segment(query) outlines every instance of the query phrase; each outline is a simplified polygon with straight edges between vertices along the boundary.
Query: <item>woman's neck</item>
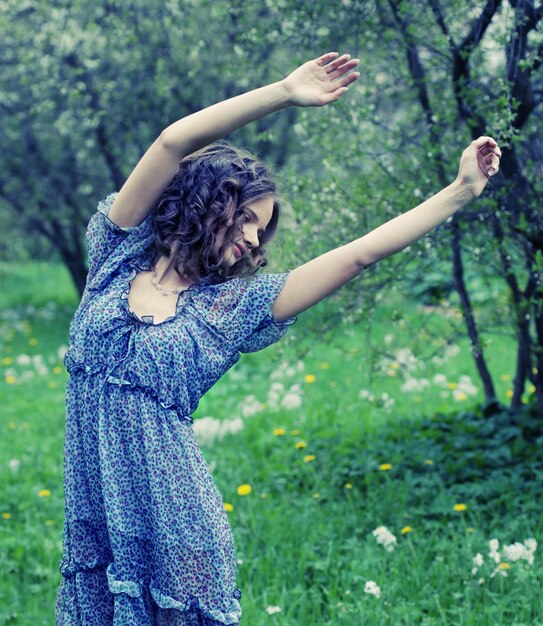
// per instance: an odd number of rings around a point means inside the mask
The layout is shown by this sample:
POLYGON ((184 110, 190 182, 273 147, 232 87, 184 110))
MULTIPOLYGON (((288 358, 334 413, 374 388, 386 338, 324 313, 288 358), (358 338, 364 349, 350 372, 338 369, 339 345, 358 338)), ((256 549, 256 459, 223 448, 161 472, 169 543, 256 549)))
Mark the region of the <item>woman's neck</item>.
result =
POLYGON ((158 261, 154 264, 154 269, 157 281, 164 287, 170 289, 185 288, 189 286, 193 283, 185 274, 182 269, 176 269, 176 259, 174 253, 168 257, 164 256, 159 257, 158 261))

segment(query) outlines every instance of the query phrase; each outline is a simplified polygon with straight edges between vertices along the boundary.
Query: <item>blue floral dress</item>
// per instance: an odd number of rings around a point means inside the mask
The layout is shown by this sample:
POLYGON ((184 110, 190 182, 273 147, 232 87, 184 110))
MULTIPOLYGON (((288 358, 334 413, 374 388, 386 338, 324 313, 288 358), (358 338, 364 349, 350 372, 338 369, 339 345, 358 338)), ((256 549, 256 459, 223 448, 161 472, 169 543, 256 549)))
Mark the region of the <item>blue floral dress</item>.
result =
POLYGON ((235 278, 216 286, 206 279, 179 294, 175 314, 155 325, 152 318, 139 318, 129 309, 128 296, 131 282, 139 271, 149 269, 148 252, 152 240, 151 216, 137 227, 122 229, 107 218, 115 193, 101 203, 87 226, 89 270, 85 292, 70 327, 70 345, 64 360, 71 377, 67 383, 64 464, 65 514, 60 582, 56 602, 56 626, 214 626, 238 624, 241 616, 240 591, 236 586, 235 546, 223 502, 194 435, 191 416, 203 394, 240 358, 240 353, 260 350, 281 338, 295 318, 279 325, 272 317, 271 307, 289 274, 261 274, 249 280, 235 278))

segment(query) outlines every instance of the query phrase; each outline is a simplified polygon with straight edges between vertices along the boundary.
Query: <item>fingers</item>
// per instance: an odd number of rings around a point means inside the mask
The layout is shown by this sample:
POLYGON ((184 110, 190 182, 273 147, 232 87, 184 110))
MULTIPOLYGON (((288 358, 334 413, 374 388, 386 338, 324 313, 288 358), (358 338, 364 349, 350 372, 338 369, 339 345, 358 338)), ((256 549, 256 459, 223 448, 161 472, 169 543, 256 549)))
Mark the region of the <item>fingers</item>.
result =
POLYGON ((495 175, 499 170, 501 151, 498 145, 494 139, 490 137, 482 136, 472 142, 472 146, 477 149, 477 159, 479 167, 485 176, 488 178, 495 175))
MULTIPOLYGON (((353 69, 359 64, 360 60, 358 59, 353 59, 344 64, 334 71, 328 74, 328 79, 332 81, 340 77, 345 75, 345 74, 353 69)), ((356 78, 360 77, 360 73, 355 73, 357 74, 356 78)))
POLYGON ((499 159, 496 155, 493 155, 486 157, 485 162, 487 166, 487 174, 489 177, 494 175, 498 172, 499 168, 499 159))
POLYGON ((342 55, 330 63, 324 68, 329 76, 331 74, 336 70, 343 65, 350 62, 351 56, 350 54, 342 54, 342 55))
POLYGON ((336 52, 329 52, 313 60, 319 65, 322 66, 334 59, 340 54, 336 52))
POLYGON ((334 83, 333 82, 334 90, 335 91, 339 89, 346 88, 360 77, 360 72, 353 72, 341 80, 334 83))
POLYGON ((471 145, 475 145, 478 150, 486 144, 489 144, 493 146, 497 146, 497 144, 493 138, 488 136, 481 136, 473 141, 471 145))

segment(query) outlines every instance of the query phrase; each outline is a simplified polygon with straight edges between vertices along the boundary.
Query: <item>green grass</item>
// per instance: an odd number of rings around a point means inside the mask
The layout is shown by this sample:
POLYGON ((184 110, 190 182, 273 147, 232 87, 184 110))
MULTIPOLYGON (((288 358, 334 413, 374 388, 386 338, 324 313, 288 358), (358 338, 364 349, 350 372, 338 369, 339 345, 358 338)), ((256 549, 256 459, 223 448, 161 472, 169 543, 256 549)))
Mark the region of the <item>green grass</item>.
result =
MULTIPOLYGON (((450 327, 450 320, 439 312, 430 314, 398 295, 381 305, 371 333, 372 345, 385 347, 390 358, 373 359, 364 324, 339 326, 330 342, 305 337, 304 328, 311 313, 290 330, 289 339, 258 354, 245 356, 202 401, 194 420, 209 416, 227 420, 243 415, 243 430, 202 446, 224 500, 234 508, 229 514, 236 541, 244 624, 303 626, 342 624, 385 625, 543 625, 543 571, 538 547, 533 565, 514 561, 506 575, 490 577, 495 565, 487 557, 489 540, 496 537, 504 545, 542 535, 541 460, 541 419, 537 420, 528 390, 525 411, 514 416, 498 406, 488 408, 486 417, 481 416, 483 398, 466 342, 458 341, 459 352, 438 365, 429 359, 450 327), (276 408, 269 394, 272 384, 283 385, 279 400, 296 384, 303 401, 299 409, 276 408), (378 544, 371 531, 384 524, 397 538, 397 548, 390 553, 378 544), (478 391, 454 397, 462 375, 468 375, 478 391), (408 377, 431 382, 420 391, 400 390, 408 377), (364 592, 364 584, 371 579, 381 587, 380 599, 364 592), (486 559, 481 571, 472 576, 472 559, 479 551, 486 559), (395 357, 408 347, 415 360, 411 364, 395 357), (252 492, 246 496, 236 494, 238 485, 251 484, 252 492), (436 373, 446 377, 441 386, 432 382, 436 373), (281 611, 269 616, 266 607, 279 606, 281 611), (453 510, 458 502, 468 506, 463 512, 453 510), (309 348, 300 358, 299 344, 309 348)), ((63 516, 62 461, 65 374, 58 348, 67 344, 68 325, 77 300, 64 271, 54 265, 0 266, 3 291, 0 295, 0 352, 3 396, 0 445, 0 625, 49 625, 53 623, 63 516)), ((514 344, 503 335, 488 335, 487 357, 501 400, 506 404, 514 360, 514 344)))

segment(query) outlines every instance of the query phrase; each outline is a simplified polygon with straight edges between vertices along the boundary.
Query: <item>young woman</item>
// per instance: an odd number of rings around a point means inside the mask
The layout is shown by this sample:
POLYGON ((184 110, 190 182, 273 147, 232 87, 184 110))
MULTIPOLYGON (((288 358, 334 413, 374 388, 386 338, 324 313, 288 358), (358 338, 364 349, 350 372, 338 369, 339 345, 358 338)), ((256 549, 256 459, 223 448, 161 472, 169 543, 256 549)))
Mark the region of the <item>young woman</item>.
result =
POLYGON ((104 199, 87 227, 89 270, 85 294, 70 326, 70 346, 65 359, 70 376, 67 386, 64 475, 66 504, 60 586, 57 593, 56 624, 69 626, 234 625, 241 619, 240 591, 236 586, 235 548, 224 506, 193 433, 191 416, 203 394, 246 352, 259 350, 280 339, 297 315, 358 275, 365 267, 411 244, 482 192, 489 177, 498 171, 500 151, 493 139, 483 136, 463 151, 457 180, 427 201, 361 237, 283 274, 254 274, 266 261, 265 245, 274 237, 280 211, 276 188, 266 168, 251 155, 219 139, 243 125, 287 106, 319 106, 338 100, 358 77, 357 58, 331 52, 304 64, 281 81, 227 100, 180 120, 163 131, 138 164, 119 193, 104 199))

